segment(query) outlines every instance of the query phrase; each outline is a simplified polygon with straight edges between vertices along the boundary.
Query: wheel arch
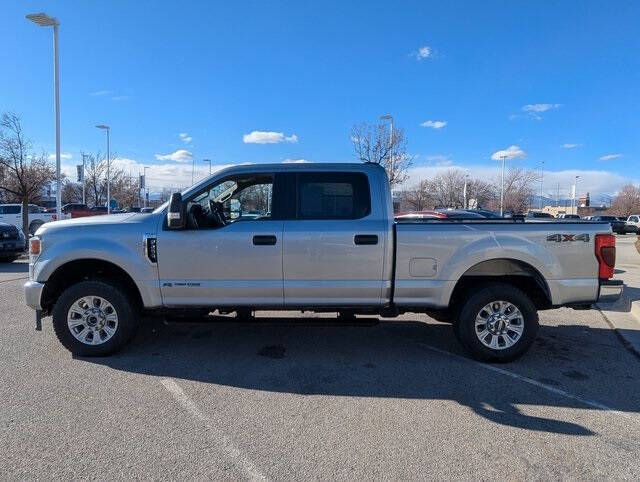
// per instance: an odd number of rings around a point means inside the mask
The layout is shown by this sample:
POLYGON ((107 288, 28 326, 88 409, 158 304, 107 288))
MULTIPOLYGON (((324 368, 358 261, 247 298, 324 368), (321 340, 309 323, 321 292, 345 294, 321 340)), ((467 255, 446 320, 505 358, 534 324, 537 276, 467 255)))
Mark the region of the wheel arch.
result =
POLYGON ((98 280, 112 282, 123 287, 137 308, 141 308, 143 304, 141 293, 136 283, 124 269, 112 262, 93 258, 86 258, 69 261, 58 267, 49 277, 43 290, 41 304, 45 312, 50 312, 61 293, 70 286, 84 280, 98 280))
POLYGON ((521 260, 510 258, 496 258, 477 263, 466 270, 457 282, 451 294, 449 306, 455 310, 468 291, 488 282, 500 282, 510 284, 518 288, 530 297, 537 309, 547 309, 552 307, 551 291, 543 275, 532 265, 521 260))

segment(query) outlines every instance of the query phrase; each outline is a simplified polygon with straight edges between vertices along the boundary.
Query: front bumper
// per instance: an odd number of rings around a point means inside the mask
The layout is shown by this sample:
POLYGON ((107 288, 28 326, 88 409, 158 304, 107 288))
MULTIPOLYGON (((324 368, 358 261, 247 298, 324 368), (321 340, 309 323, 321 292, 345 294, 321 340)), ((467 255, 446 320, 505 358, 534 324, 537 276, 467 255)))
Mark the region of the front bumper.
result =
POLYGON ((17 256, 25 253, 26 249, 24 241, 16 240, 7 241, 3 240, 0 244, 0 256, 17 256))
POLYGON ((617 301, 622 295, 624 286, 622 280, 600 280, 598 302, 602 302, 606 303, 613 302, 617 301))
POLYGON ((37 311, 42 311, 41 302, 42 292, 44 288, 44 283, 40 283, 36 281, 27 281, 24 285, 24 294, 26 305, 37 311))

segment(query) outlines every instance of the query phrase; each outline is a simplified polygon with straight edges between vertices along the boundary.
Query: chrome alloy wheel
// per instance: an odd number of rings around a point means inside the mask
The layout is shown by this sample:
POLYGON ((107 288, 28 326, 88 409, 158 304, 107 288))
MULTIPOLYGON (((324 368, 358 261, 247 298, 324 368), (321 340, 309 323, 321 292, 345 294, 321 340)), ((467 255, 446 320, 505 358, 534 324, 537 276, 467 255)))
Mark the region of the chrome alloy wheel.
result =
POLYGON ((511 347, 517 343, 522 336, 524 329, 524 321, 523 316, 519 309, 511 303, 506 301, 493 301, 482 308, 477 315, 475 321, 475 331, 476 335, 483 345, 494 350, 502 350, 511 347))
POLYGON ((102 297, 94 296, 85 296, 75 301, 71 306, 68 312, 67 319, 68 328, 75 338, 81 342, 88 345, 98 345, 104 343, 113 337, 116 332, 118 325, 118 318, 117 313, 112 304, 102 297))

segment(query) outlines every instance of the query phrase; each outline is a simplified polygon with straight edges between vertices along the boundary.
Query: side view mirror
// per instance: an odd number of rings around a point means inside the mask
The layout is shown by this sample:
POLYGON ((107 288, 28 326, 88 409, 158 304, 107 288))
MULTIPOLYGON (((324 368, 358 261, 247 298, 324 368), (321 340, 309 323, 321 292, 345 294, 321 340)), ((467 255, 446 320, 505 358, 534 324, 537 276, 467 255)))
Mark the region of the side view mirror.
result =
POLYGON ((167 226, 169 229, 176 230, 184 229, 186 222, 186 218, 184 210, 184 205, 182 199, 182 194, 178 192, 171 194, 169 204, 169 208, 167 214, 167 226))

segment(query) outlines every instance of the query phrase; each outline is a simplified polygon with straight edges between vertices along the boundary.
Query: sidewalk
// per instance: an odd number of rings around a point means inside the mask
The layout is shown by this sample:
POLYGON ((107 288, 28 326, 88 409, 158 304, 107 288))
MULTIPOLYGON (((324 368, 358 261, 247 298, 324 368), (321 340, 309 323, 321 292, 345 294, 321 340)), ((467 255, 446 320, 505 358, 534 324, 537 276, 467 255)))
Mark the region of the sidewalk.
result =
POLYGON ((625 285, 623 297, 615 303, 598 303, 598 307, 609 323, 616 331, 626 345, 640 357, 640 254, 635 246, 637 236, 617 236, 617 249, 615 278, 623 280, 625 285))

